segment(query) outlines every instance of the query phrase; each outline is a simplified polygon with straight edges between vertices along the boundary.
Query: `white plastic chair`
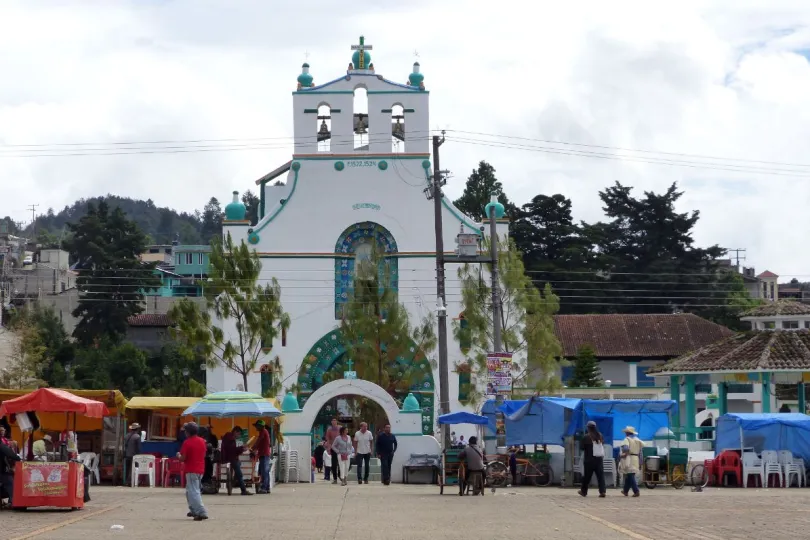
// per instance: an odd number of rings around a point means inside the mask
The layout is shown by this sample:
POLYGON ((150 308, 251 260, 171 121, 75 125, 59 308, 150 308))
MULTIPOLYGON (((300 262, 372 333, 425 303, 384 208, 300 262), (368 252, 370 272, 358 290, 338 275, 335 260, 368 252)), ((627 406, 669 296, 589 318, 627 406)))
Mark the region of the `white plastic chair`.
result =
POLYGON ((149 455, 137 455, 133 457, 132 466, 132 478, 131 476, 132 487, 138 487, 140 476, 148 476, 150 489, 155 487, 155 456, 149 455))
POLYGON ((783 468, 779 462, 779 458, 777 452, 767 450, 762 452, 761 456, 762 462, 763 473, 765 480, 764 486, 767 487, 771 475, 778 475, 779 479, 779 484, 782 488, 785 485, 784 480, 783 468))
MULTIPOLYGON (((612 479, 612 483, 614 487, 618 487, 619 484, 618 473, 615 459, 611 456, 606 455, 603 461, 603 471, 605 476, 611 475, 612 479)), ((606 477, 606 485, 610 485, 610 482, 608 482, 606 477)))
POLYGON ((378 458, 369 458, 369 480, 374 482, 381 481, 381 460, 378 458))
POLYGON ((793 460, 794 464, 799 468, 800 474, 800 478, 802 479, 804 487, 808 485, 807 479, 807 475, 806 466, 803 458, 798 458, 794 457, 793 460))
POLYGON ((582 455, 577 455, 574 457, 573 470, 574 474, 584 475, 584 463, 582 455))
POLYGON ((792 484, 791 477, 795 475, 798 487, 802 487, 802 480, 801 471, 798 465, 794 461, 792 452, 785 450, 781 450, 778 455, 779 462, 782 467, 784 472, 785 482, 784 486, 789 488, 792 484))
POLYGON ((753 452, 743 452, 742 467, 742 479, 743 487, 747 487, 749 475, 760 478, 760 486, 764 487, 766 484, 766 477, 764 471, 763 461, 753 452))
POLYGON ((295 474, 295 483, 299 482, 298 454, 298 450, 290 450, 289 453, 285 477, 287 483, 291 482, 291 478, 293 471, 295 474))

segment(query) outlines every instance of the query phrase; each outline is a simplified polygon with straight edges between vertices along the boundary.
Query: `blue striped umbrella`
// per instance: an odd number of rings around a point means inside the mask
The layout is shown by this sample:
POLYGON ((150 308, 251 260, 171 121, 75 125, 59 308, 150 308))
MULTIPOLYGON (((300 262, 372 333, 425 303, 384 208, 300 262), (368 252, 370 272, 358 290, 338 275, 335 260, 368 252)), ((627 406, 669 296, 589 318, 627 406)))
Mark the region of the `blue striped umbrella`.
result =
POLYGON ((236 391, 210 393, 185 410, 183 416, 226 418, 239 417, 278 417, 283 414, 267 399, 255 393, 236 391))

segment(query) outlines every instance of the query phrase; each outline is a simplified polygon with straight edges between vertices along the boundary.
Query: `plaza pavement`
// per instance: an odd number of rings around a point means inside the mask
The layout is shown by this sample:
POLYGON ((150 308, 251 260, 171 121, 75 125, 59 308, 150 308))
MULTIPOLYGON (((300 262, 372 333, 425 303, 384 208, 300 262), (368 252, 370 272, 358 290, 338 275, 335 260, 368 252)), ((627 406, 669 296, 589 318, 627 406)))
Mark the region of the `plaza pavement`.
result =
POLYGON ((616 490, 610 490, 606 499, 578 497, 576 490, 555 488, 505 488, 481 497, 439 496, 437 486, 352 484, 346 488, 321 483, 277 486, 270 495, 248 497, 220 495, 203 497, 212 519, 197 523, 185 517, 187 510, 183 489, 93 487, 93 501, 78 512, 32 510, 25 512, 0 511, 0 538, 7 540, 93 540, 102 539, 139 540, 173 538, 231 540, 277 538, 314 539, 452 539, 487 538, 520 539, 699 539, 705 540, 762 539, 775 540, 805 538, 810 535, 810 489, 708 489, 701 493, 660 487, 652 491, 643 489, 641 498, 625 498, 616 490), (123 530, 111 530, 111 525, 124 525, 123 530))

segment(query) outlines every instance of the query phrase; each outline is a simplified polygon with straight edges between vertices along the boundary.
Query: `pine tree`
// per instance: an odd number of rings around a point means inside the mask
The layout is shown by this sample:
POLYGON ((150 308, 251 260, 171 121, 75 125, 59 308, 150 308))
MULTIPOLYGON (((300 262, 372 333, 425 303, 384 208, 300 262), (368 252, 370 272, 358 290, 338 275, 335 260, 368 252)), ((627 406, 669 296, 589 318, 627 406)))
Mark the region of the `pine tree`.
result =
POLYGON ((506 216, 516 216, 518 211, 516 206, 510 202, 503 190, 503 186, 496 176, 494 167, 485 161, 481 161, 477 169, 472 172, 467 181, 462 196, 454 201, 454 205, 461 211, 474 219, 479 220, 485 219, 484 210, 486 206, 491 200, 493 194, 497 196, 499 201, 506 207, 506 216))
POLYGON ((579 348, 574 363, 574 370, 573 375, 567 385, 572 388, 583 387, 602 387, 604 384, 601 378, 601 370, 597 359, 593 347, 589 345, 584 345, 579 348))

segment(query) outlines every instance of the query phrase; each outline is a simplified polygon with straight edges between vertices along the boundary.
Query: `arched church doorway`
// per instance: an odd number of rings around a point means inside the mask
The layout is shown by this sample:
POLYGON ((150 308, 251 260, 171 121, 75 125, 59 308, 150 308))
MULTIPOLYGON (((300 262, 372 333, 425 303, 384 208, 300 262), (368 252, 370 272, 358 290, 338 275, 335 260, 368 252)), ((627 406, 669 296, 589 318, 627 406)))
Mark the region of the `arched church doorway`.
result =
MULTIPOLYGON (((384 406, 376 395, 352 394, 379 403, 389 420, 402 406, 408 394, 412 393, 419 403, 421 411, 421 433, 427 435, 434 435, 434 396, 435 388, 432 366, 413 342, 406 353, 390 360, 389 370, 395 374, 388 388, 382 388, 373 383, 362 380, 362 374, 357 373, 353 362, 347 353, 340 330, 335 329, 324 336, 314 344, 303 360, 297 382, 299 391, 298 398, 300 406, 305 409, 310 398, 317 394, 318 390, 328 384, 339 381, 346 383, 369 384, 387 396, 393 408, 384 406), (351 378, 360 376, 355 381, 351 378)), ((316 410, 311 412, 313 416, 313 430, 317 428, 315 420, 325 406, 332 406, 330 410, 336 412, 337 403, 330 405, 330 400, 337 398, 341 394, 334 394, 320 400, 316 410)), ((331 420, 322 415, 318 421, 331 420)))
POLYGON ((358 395, 342 394, 328 400, 320 409, 316 415, 312 427, 313 439, 315 446, 325 436, 326 430, 330 426, 332 419, 337 419, 339 425, 347 427, 349 435, 353 436, 360 428, 360 424, 364 422, 368 424, 368 428, 375 436, 384 429, 385 424, 391 422, 382 406, 373 399, 358 395))

